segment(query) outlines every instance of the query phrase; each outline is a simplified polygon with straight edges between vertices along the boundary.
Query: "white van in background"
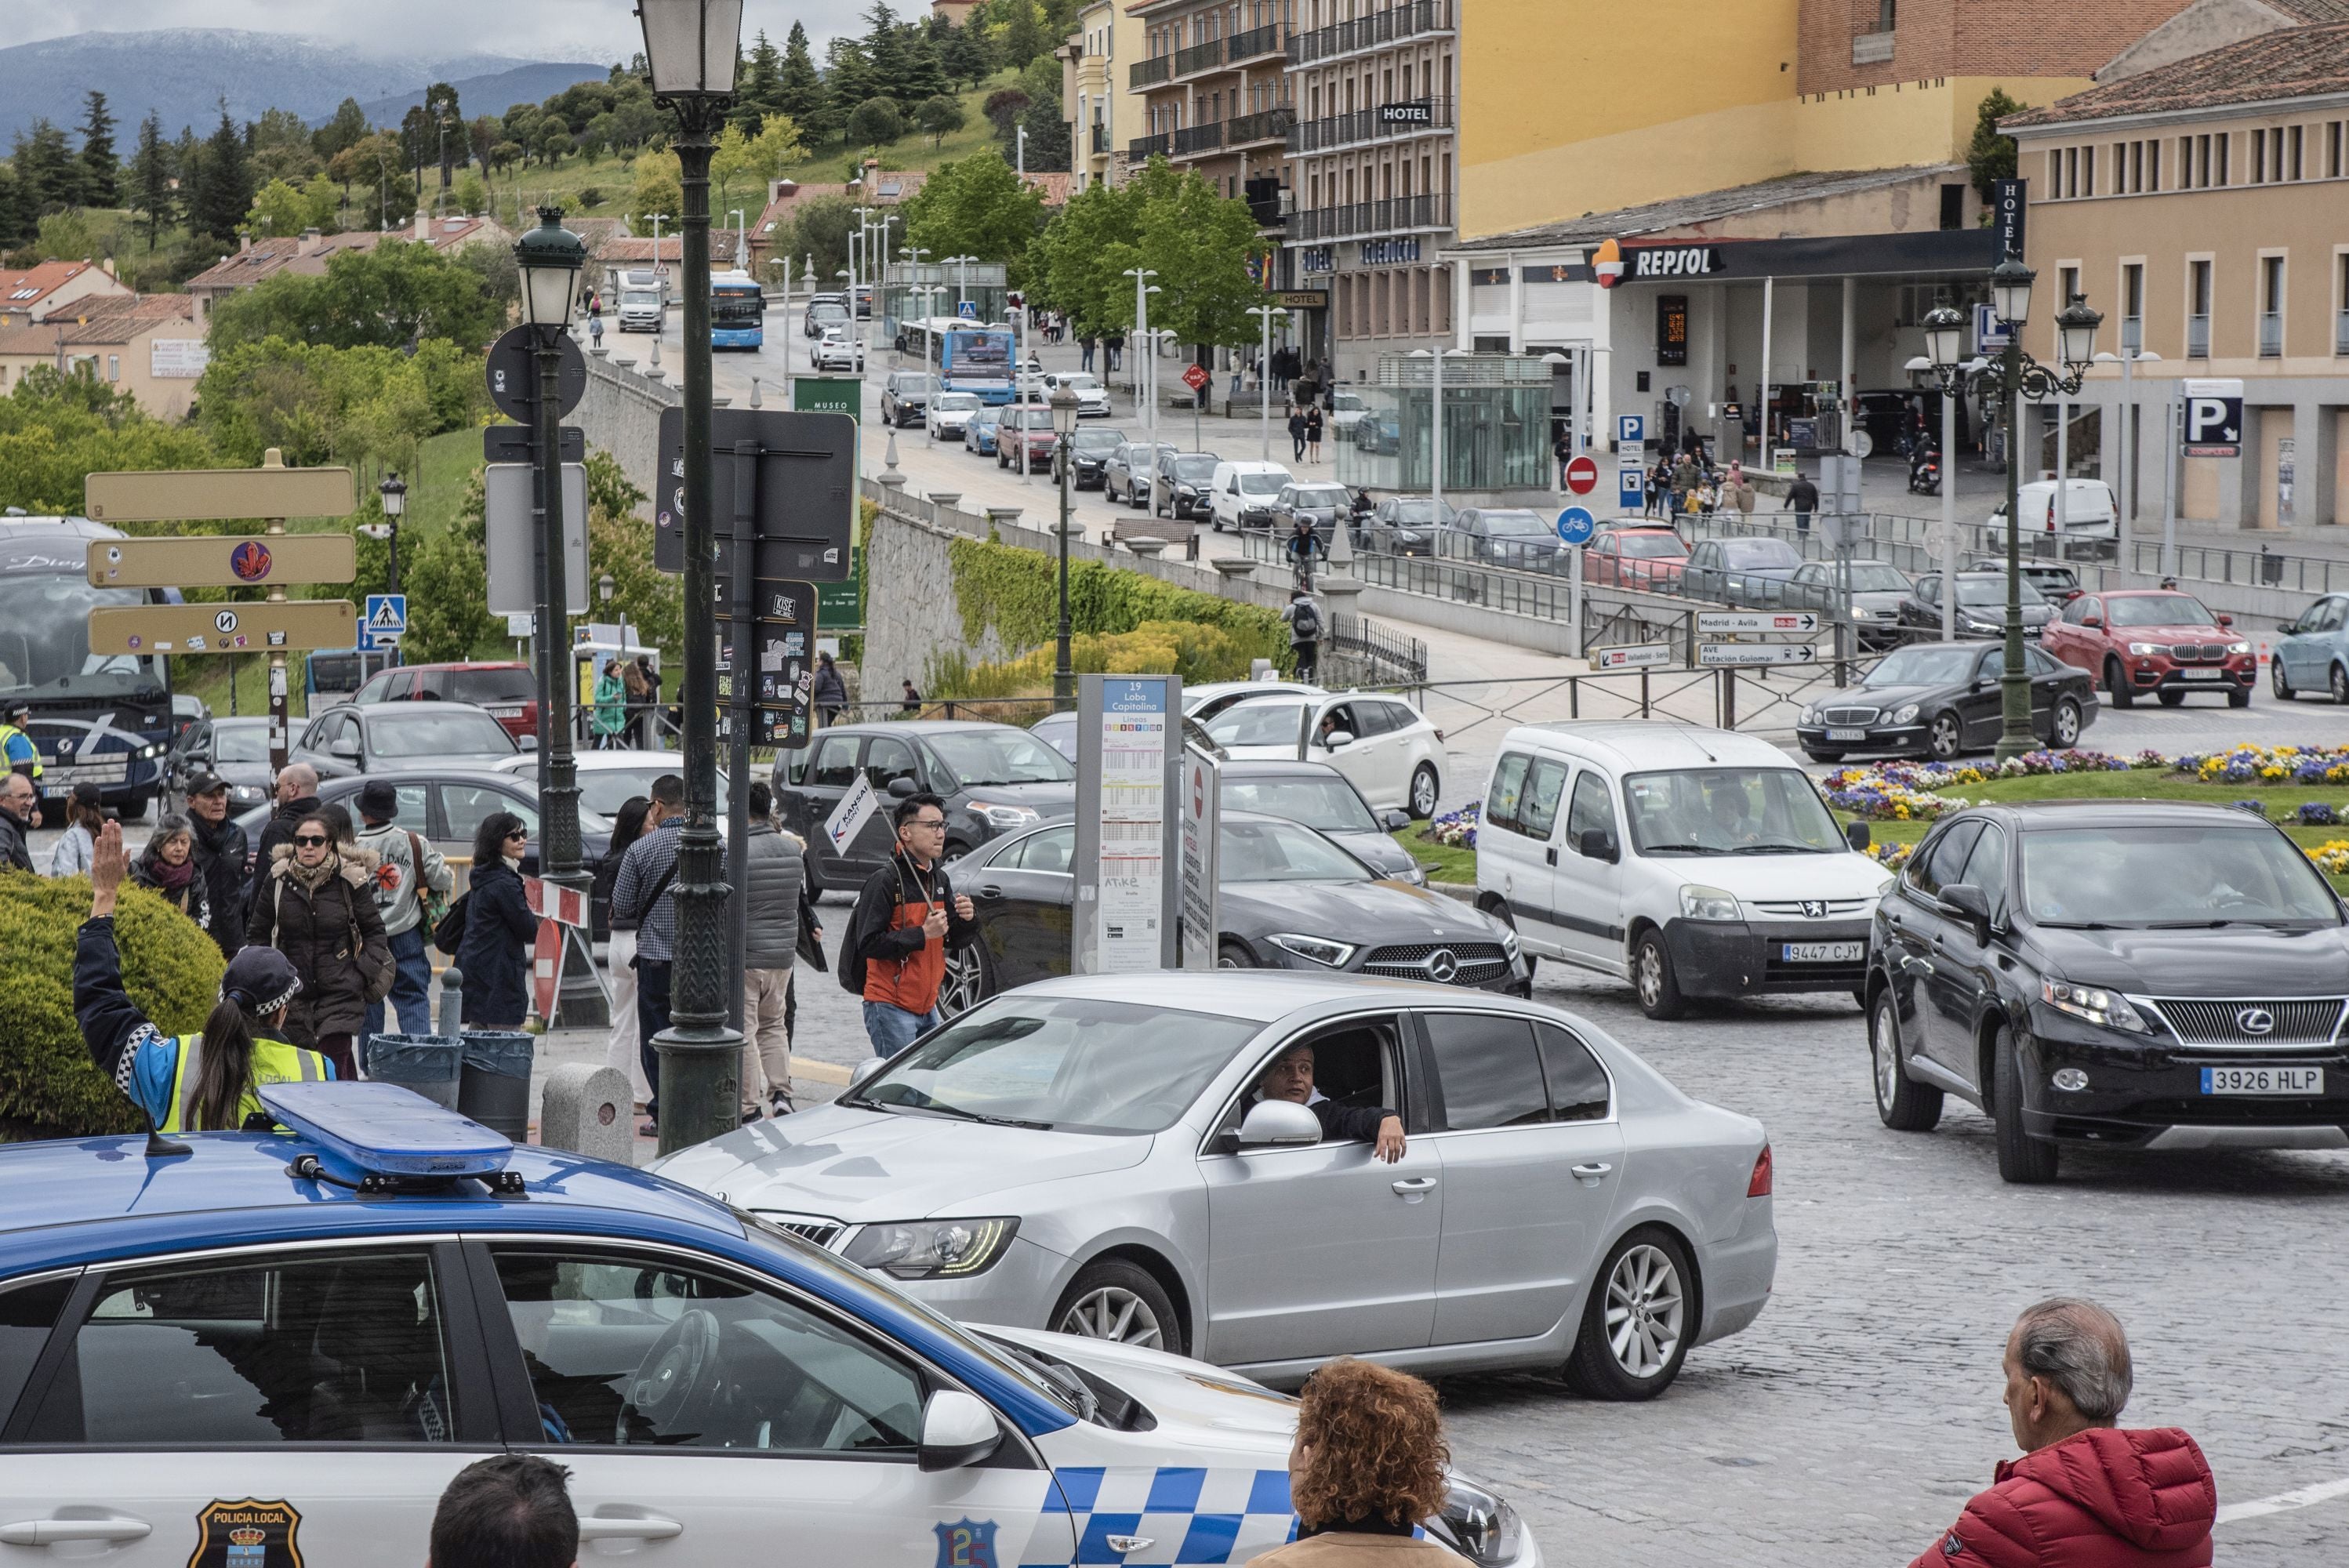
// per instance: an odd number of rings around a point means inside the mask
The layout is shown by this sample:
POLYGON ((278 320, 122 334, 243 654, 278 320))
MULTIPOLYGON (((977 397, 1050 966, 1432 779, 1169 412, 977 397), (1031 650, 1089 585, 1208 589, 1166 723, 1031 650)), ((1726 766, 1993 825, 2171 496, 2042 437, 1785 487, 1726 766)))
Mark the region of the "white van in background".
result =
POLYGON ((1215 531, 1270 528, 1272 505, 1282 489, 1295 481, 1288 469, 1277 463, 1262 461, 1223 461, 1216 465, 1210 480, 1209 516, 1215 531))
MULTIPOLYGON (((2062 533, 2062 553, 2071 554, 2075 542, 2086 547, 2078 553, 2106 553, 2118 545, 2117 507, 2111 487, 2103 480, 2076 478, 2063 481, 2062 517, 2057 516, 2057 482, 2051 480, 2024 483, 2019 487, 2020 530, 2023 535, 2062 533)), ((1991 517, 1989 525, 1996 536, 2002 537, 2006 523, 2005 502, 2002 500, 1991 517)))

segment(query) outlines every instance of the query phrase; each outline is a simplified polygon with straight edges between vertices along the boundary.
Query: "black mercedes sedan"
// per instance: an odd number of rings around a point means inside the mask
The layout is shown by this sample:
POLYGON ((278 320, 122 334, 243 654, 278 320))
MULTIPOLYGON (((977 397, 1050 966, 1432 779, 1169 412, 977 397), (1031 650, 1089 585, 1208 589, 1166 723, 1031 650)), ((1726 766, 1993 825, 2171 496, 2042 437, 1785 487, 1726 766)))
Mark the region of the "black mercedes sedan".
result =
MULTIPOLYGON (((1945 762, 1993 745, 2002 727, 2002 645, 1972 643, 1915 643, 1887 655, 1855 687, 1828 694, 1800 710, 1796 728, 1797 743, 1815 762, 1836 763, 1853 752, 1920 756, 1945 762)), ((2032 729, 2042 740, 2059 749, 2075 746, 2100 710, 2088 673, 2062 663, 2034 643, 2023 648, 2032 692, 2032 729)))
POLYGON ((2053 1181, 2064 1144, 2143 1150, 2349 1149, 2349 1047, 2341 1037, 2349 1003, 2349 939, 2342 902, 2301 849, 2264 820, 2227 807, 2104 800, 1971 807, 1938 823, 1878 903, 1865 996, 1876 1100, 1883 1124, 1901 1132, 1931 1130, 1950 1093, 1979 1107, 1993 1119, 1998 1171, 2011 1183, 2053 1181))

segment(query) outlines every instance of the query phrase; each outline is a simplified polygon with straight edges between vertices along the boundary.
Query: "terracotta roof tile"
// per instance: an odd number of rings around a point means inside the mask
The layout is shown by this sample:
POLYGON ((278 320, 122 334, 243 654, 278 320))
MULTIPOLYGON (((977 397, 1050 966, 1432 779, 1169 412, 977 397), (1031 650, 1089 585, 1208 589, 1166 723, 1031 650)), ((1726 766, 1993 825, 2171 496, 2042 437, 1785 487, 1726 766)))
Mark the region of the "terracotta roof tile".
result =
MULTIPOLYGON (((2023 129, 2332 94, 2349 93, 2349 20, 2272 31, 2064 98, 2049 106, 2010 117, 2001 122, 2002 129, 2023 129)), ((2290 0, 2293 6, 2330 5, 2349 10, 2344 0, 2290 0)))

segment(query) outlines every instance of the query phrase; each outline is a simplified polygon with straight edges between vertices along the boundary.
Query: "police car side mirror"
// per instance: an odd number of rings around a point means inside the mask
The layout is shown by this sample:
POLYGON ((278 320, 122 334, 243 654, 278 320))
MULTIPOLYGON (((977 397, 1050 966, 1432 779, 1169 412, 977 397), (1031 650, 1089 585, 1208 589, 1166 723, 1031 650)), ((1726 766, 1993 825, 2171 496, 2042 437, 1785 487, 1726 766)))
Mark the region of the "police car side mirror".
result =
POLYGON ((1238 1130, 1237 1142, 1241 1150, 1317 1144, 1320 1140, 1320 1123, 1309 1108, 1288 1100, 1263 1099, 1251 1106, 1238 1130))
POLYGON ((942 1389, 933 1394, 925 1407, 918 1457, 919 1469, 926 1473, 964 1467, 987 1458, 1001 1442, 1001 1428, 993 1410, 971 1394, 953 1389, 942 1389))

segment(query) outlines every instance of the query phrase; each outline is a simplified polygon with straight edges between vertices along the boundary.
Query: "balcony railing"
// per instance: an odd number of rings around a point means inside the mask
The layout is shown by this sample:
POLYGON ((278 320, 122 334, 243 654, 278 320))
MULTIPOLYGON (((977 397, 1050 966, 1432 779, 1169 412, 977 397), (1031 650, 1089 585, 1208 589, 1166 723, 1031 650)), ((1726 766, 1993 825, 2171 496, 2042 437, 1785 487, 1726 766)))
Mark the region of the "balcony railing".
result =
POLYGON ((1132 64, 1129 72, 1129 89, 1138 89, 1166 81, 1171 76, 1174 56, 1161 55, 1132 64))
POLYGON ((2263 357, 2281 357, 2283 350, 2283 324, 2281 313, 2269 312, 2261 314, 2259 326, 2259 356, 2263 357))
POLYGON ((1392 107, 1425 110, 1426 119, 1386 120, 1376 107, 1297 124, 1287 143, 1291 153, 1313 153, 1377 139, 1407 137, 1433 130, 1453 129, 1454 122, 1454 100, 1446 97, 1392 107))
POLYGON ((1449 228, 1452 223, 1450 193, 1441 192, 1364 201, 1301 211, 1293 214, 1289 238, 1298 241, 1338 240, 1363 234, 1383 234, 1401 231, 1449 228))
POLYGON ((1104 124, 1096 122, 1090 127, 1090 149, 1093 154, 1106 154, 1112 151, 1112 144, 1109 128, 1104 124))
POLYGON ((2336 315, 2335 356, 2349 356, 2349 309, 2344 309, 2336 315))
POLYGON ((1172 154, 1177 158, 1219 150, 1225 143, 1225 122, 1217 121, 1207 124, 1182 128, 1173 133, 1172 154))
POLYGON ((1259 140, 1287 137, 1296 127, 1295 110, 1292 105, 1278 105, 1266 110, 1235 118, 1228 123, 1227 142, 1235 147, 1259 140))
POLYGON ((1175 50, 1173 58, 1173 75, 1177 77, 1220 67, 1224 62, 1224 41, 1219 38, 1175 50))
POLYGON ((1291 65, 1308 65, 1402 40, 1454 30, 1451 0, 1404 0, 1401 3, 1357 18, 1290 36, 1287 48, 1291 65))
POLYGON ((2187 326, 2187 356, 2190 358, 2209 358, 2210 351, 2210 318, 2207 314, 2189 316, 2187 326))
POLYGON ((2124 316, 2121 325, 2121 339, 2124 353, 2133 356, 2140 354, 2143 348, 2143 321, 2141 316, 2124 316))
POLYGON ((1282 45, 1279 26, 1274 23, 1232 35, 1227 41, 1229 62, 1236 65, 1260 56, 1280 51, 1282 45))
POLYGON ((1144 162, 1153 157, 1165 155, 1171 151, 1172 136, 1166 132, 1133 139, 1129 145, 1129 160, 1137 164, 1144 162))

